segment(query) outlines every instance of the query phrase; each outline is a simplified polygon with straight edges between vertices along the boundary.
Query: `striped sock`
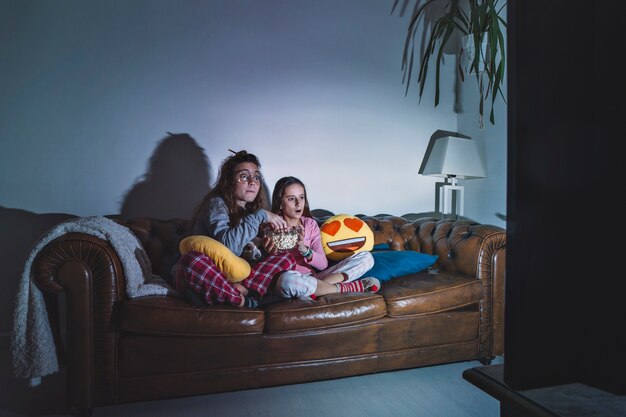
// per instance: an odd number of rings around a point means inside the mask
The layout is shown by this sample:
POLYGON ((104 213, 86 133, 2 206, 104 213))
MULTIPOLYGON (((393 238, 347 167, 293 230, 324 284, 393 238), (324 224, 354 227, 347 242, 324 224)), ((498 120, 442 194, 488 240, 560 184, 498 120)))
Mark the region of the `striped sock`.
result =
POLYGON ((370 292, 377 292, 380 288, 380 282, 377 278, 371 277, 366 277, 359 280, 362 281, 364 286, 364 290, 370 292))
POLYGON ((255 298, 246 296, 244 298, 244 306, 247 307, 254 308, 258 307, 258 302, 255 298))
POLYGON ((339 292, 343 293, 348 292, 362 292, 365 290, 363 284, 360 279, 355 281, 344 283, 339 283, 335 284, 339 292))

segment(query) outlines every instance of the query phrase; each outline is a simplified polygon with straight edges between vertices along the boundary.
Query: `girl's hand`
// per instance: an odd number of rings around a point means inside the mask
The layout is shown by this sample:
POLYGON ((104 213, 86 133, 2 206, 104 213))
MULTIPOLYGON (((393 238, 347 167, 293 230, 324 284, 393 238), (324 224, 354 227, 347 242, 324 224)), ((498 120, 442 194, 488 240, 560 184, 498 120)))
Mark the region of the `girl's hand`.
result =
POLYGON ((276 230, 279 229, 285 229, 288 227, 286 222, 283 218, 282 216, 276 214, 266 210, 267 216, 267 223, 271 225, 272 229, 276 230))
POLYGON ((300 228, 299 231, 299 235, 297 245, 298 249, 301 254, 304 254, 306 251, 307 253, 308 248, 304 243, 304 232, 303 228, 300 228))
POLYGON ((268 237, 264 236, 262 239, 262 244, 264 248, 265 252, 274 255, 277 251, 277 250, 273 241, 268 237))
POLYGON ((248 295, 248 289, 241 284, 237 283, 233 283, 233 286, 244 296, 248 295))
POLYGON ((298 240, 297 244, 299 245, 303 245, 304 244, 303 239, 304 241, 304 229, 301 227, 299 227, 298 232, 298 240))

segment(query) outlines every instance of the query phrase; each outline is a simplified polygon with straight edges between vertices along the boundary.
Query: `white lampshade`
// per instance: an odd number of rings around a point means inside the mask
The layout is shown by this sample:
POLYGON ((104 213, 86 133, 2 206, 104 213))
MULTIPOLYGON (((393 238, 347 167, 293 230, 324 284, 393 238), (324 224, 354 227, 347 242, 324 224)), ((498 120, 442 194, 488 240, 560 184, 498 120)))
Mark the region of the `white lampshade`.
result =
POLYGON ((473 179, 486 177, 484 166, 475 141, 467 138, 446 136, 437 139, 434 144, 430 152, 425 155, 426 162, 423 170, 420 174, 439 177, 462 179, 473 179))

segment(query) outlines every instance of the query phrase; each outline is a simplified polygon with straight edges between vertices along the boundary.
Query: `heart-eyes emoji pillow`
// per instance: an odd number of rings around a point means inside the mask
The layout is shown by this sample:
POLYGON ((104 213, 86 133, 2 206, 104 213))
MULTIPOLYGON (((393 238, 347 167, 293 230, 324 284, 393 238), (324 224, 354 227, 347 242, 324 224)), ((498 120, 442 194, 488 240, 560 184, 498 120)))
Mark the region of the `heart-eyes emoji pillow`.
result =
POLYGON ((364 251, 372 251, 374 244, 374 238, 373 233, 367 224, 360 219, 354 216, 346 214, 338 214, 327 219, 320 227, 322 245, 327 258, 334 261, 339 261, 357 252, 364 251))

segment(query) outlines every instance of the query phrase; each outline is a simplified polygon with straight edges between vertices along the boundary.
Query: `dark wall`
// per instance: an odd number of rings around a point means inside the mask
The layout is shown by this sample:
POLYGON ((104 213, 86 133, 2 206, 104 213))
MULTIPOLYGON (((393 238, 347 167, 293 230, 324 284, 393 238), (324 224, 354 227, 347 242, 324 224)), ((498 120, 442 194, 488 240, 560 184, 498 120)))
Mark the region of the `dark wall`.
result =
POLYGON ((616 168, 625 165, 622 157, 624 108, 623 97, 625 91, 622 72, 615 65, 615 57, 621 52, 617 2, 537 1, 508 1, 509 83, 508 121, 507 268, 504 378, 516 390, 581 381, 607 390, 624 392, 624 340, 621 286, 623 275, 620 267, 623 214, 617 203, 622 191, 616 168))

